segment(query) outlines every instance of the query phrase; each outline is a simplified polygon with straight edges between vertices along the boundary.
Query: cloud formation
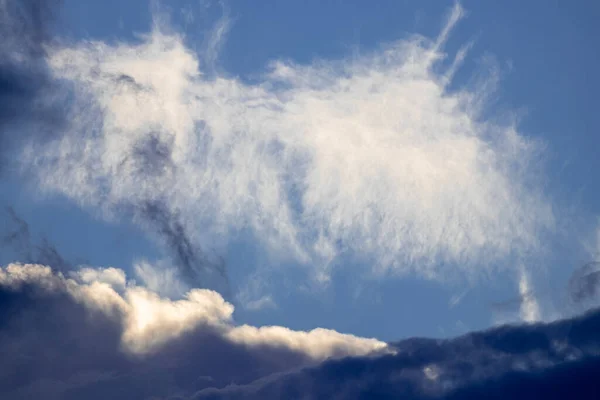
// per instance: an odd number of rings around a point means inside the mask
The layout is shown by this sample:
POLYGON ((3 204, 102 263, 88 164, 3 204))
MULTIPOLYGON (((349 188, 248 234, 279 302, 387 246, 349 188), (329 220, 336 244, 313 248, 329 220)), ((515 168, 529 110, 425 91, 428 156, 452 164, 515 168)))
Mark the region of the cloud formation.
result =
POLYGON ((597 310, 580 317, 545 325, 504 326, 486 331, 470 333, 452 340, 410 339, 395 343, 397 353, 373 358, 351 358, 327 361, 319 365, 273 375, 245 385, 231 385, 222 389, 212 388, 203 389, 190 398, 199 399, 349 398, 451 399, 455 400, 488 398, 493 399, 528 399, 535 398, 552 399, 571 398, 592 399, 600 394, 600 386, 596 381, 600 368, 600 352, 596 333, 600 325, 600 314, 597 310))
POLYGON ((0 350, 4 360, 0 365, 0 396, 4 399, 42 398, 47 399, 126 399, 349 398, 465 399, 470 398, 529 398, 534 391, 544 398, 595 398, 599 392, 600 350, 597 333, 600 328, 600 312, 596 310, 580 317, 548 324, 508 325, 447 340, 415 338, 388 344, 321 329, 308 332, 298 332, 280 327, 233 326, 231 320, 232 306, 214 291, 204 289, 191 291, 183 300, 170 301, 128 281, 123 271, 114 268, 82 270, 67 278, 45 266, 13 264, 0 269, 0 350))
MULTIPOLYGON (((548 325, 534 323, 542 318, 529 275, 516 260, 541 250, 538 238, 554 228, 554 213, 535 177, 541 147, 519 132, 515 125, 490 116, 487 102, 499 80, 495 69, 483 70, 481 80, 458 86, 453 78, 468 54, 470 43, 451 56, 443 48, 463 12, 456 4, 438 38, 408 37, 352 59, 321 60, 305 65, 275 59, 258 79, 251 81, 226 75, 215 64, 231 23, 224 17, 197 53, 159 17, 152 31, 135 42, 80 41, 63 44, 52 39, 48 25, 57 2, 37 0, 0 0, 0 143, 4 157, 17 161, 44 192, 62 195, 110 219, 132 219, 169 250, 171 259, 155 263, 139 260, 133 268, 137 283, 117 268, 74 268, 47 242, 37 247, 31 240, 27 224, 12 212, 8 214, 16 228, 1 240, 20 249, 30 264, 12 264, 0 269, 0 397, 8 399, 203 398, 452 398, 557 396, 598 397, 599 350, 597 336, 600 326, 598 312, 548 325), (448 340, 411 339, 391 344, 320 328, 304 332, 280 326, 235 325, 233 305, 227 301, 228 277, 220 252, 240 235, 248 235, 272 257, 312 266, 312 279, 325 284, 347 256, 372 267, 372 273, 416 273, 431 279, 457 272, 473 276, 500 263, 519 266, 519 313, 529 325, 501 327, 448 340), (567 392, 555 383, 568 383, 580 393, 567 392)), ((589 302, 597 295, 599 274, 594 263, 573 275, 570 287, 573 302, 589 302)), ((249 310, 276 306, 271 296, 261 294, 263 282, 250 283, 237 295, 249 310)))
POLYGON ((588 307, 590 303, 597 302, 600 289, 600 262, 590 262, 579 268, 574 271, 569 281, 569 289, 571 300, 576 304, 587 303, 588 307))
POLYGON ((535 294, 531 286, 530 279, 527 273, 523 270, 520 277, 519 284, 519 294, 522 301, 520 308, 520 314, 521 320, 530 323, 536 322, 542 320, 540 306, 535 296, 535 294))
POLYGON ((494 70, 482 72, 488 77, 473 85, 450 89, 454 73, 465 57, 465 48, 449 63, 442 48, 463 11, 457 4, 438 38, 409 37, 357 58, 333 61, 321 60, 305 66, 276 60, 254 84, 237 78, 201 70, 203 56, 186 47, 184 38, 157 23, 152 31, 135 43, 78 42, 66 47, 54 46, 47 60, 55 77, 69 87, 74 99, 65 135, 46 146, 30 146, 22 159, 37 175, 41 188, 70 197, 83 206, 102 209, 107 216, 133 215, 143 225, 160 224, 152 228, 166 242, 183 232, 187 238, 170 245, 185 273, 200 270, 211 262, 190 262, 192 252, 185 243, 204 249, 222 248, 239 234, 250 234, 270 255, 314 266, 312 278, 326 283, 340 256, 349 254, 373 266, 373 272, 416 273, 432 278, 457 272, 472 274, 495 266, 498 261, 539 250, 538 235, 553 228, 554 218, 550 204, 544 197, 529 166, 539 161, 539 147, 517 131, 515 127, 486 117, 486 99, 492 94, 497 77, 494 70), (148 218, 148 207, 161 211, 157 217, 148 218), (177 217, 175 225, 161 216, 177 217))
POLYGON ((122 343, 125 350, 135 354, 146 354, 179 337, 202 326, 208 327, 234 343, 256 347, 265 346, 281 347, 304 354, 313 360, 322 360, 333 356, 360 355, 386 350, 385 343, 372 339, 359 338, 324 329, 317 329, 307 332, 300 332, 277 326, 255 327, 246 325, 234 326, 231 318, 235 307, 225 301, 221 295, 214 291, 206 289, 192 289, 180 300, 170 300, 132 282, 127 283, 124 271, 114 268, 102 269, 82 268, 70 273, 71 277, 66 279, 61 273, 54 273, 49 266, 12 264, 0 270, 0 285, 13 290, 21 290, 24 286, 33 285, 48 291, 67 295, 90 310, 100 311, 109 317, 117 318, 123 328, 122 343))

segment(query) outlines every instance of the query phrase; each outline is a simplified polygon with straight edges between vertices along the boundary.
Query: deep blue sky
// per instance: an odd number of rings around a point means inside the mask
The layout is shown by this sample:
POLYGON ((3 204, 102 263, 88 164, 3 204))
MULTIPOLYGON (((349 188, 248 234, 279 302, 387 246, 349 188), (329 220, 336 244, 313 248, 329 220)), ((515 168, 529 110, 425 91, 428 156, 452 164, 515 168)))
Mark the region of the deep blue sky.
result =
MULTIPOLYGON (((501 67, 501 83, 495 105, 497 111, 522 111, 519 127, 522 134, 543 140, 547 147, 548 164, 544 166, 547 189, 558 203, 577 210, 576 217, 584 220, 600 214, 600 189, 598 183, 600 136, 597 131, 600 124, 595 98, 600 89, 600 48, 597 43, 599 35, 600 4, 592 1, 520 1, 486 2, 473 0, 461 2, 468 14, 454 30, 446 49, 451 54, 467 41, 474 40, 474 46, 457 77, 456 86, 467 81, 483 57, 492 55, 501 67)), ((302 64, 317 59, 334 59, 372 50, 383 44, 417 33, 434 38, 439 32, 452 2, 380 1, 309 1, 287 2, 267 0, 259 2, 231 1, 224 6, 190 1, 170 1, 174 25, 182 30, 190 47, 201 46, 202 35, 224 11, 233 21, 218 62, 219 68, 229 75, 252 81, 273 59, 289 59, 302 64), (193 22, 185 22, 180 9, 188 10, 194 17, 193 22)), ((410 277, 401 279, 392 277, 365 283, 362 277, 339 274, 330 288, 321 293, 290 291, 285 285, 293 285, 294 275, 287 276, 276 294, 278 308, 252 312, 237 308, 236 321, 256 324, 277 324, 296 329, 322 327, 389 340, 415 335, 446 336, 489 325, 494 319, 490 303, 512 298, 516 294, 515 277, 500 274, 473 287, 460 283, 444 285, 410 277), (468 290, 457 307, 449 307, 449 299, 468 290), (359 282, 365 290, 357 297, 354 292, 359 282)), ((126 269, 137 257, 156 258, 157 251, 138 229, 130 225, 103 222, 89 212, 79 209, 66 200, 31 198, 29 189, 16 180, 5 180, 0 188, 4 205, 10 205, 31 224, 32 231, 47 236, 67 258, 97 265, 114 265, 126 269)), ((151 27, 151 8, 147 1, 116 1, 65 0, 58 26, 60 34, 70 40, 88 39, 110 41, 133 40, 135 33, 146 33, 151 27)), ((539 273, 538 287, 544 289, 564 286, 572 269, 587 256, 575 243, 551 261, 547 272, 539 273)), ((251 246, 238 245, 230 248, 227 257, 234 288, 247 277, 247 262, 260 260, 251 246)), ((593 225, 583 223, 582 230, 592 230, 593 225)))

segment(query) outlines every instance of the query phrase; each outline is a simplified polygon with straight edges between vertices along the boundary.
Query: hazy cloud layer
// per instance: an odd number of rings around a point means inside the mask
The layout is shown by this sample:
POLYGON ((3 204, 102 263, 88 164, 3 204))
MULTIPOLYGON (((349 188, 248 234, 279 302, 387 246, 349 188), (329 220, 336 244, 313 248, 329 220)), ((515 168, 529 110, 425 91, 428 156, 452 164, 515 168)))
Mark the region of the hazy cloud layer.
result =
POLYGON ((53 75, 71 89, 74 99, 65 136, 47 145, 29 147, 23 160, 35 172, 43 189, 63 194, 86 206, 100 208, 109 216, 132 215, 168 242, 185 275, 216 264, 203 257, 208 249, 219 251, 236 234, 249 231, 269 254, 314 266, 313 278, 324 283, 342 252, 369 262, 375 272, 416 272, 430 278, 460 271, 470 274, 496 265, 500 261, 540 250, 538 236, 553 227, 554 214, 535 181, 540 148, 509 125, 486 118, 486 100, 493 92, 498 77, 494 68, 483 72, 481 82, 450 90, 453 75, 466 55, 466 47, 451 61, 443 52, 444 43, 463 11, 456 5, 440 36, 432 40, 417 36, 404 39, 357 58, 301 65, 275 60, 259 81, 251 83, 214 72, 205 75, 200 66, 207 55, 194 53, 178 35, 158 24, 137 43, 80 42, 68 47, 53 47, 48 59, 53 75))

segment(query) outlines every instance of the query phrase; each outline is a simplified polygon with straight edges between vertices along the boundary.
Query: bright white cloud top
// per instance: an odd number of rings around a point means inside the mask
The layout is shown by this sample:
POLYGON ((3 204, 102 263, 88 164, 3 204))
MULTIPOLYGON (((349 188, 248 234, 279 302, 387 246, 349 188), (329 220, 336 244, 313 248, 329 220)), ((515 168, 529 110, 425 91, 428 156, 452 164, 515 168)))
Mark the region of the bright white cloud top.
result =
POLYGON ((0 269, 0 286, 18 290, 27 285, 34 285, 48 291, 65 294, 92 311, 99 311, 119 320, 123 328, 122 341, 124 350, 139 355, 151 352, 186 333, 204 327, 218 331, 226 339, 234 343, 250 346, 265 345, 284 348, 304 354, 317 362, 328 358, 355 355, 365 355, 387 351, 387 344, 375 339, 364 338, 320 328, 309 331, 296 331, 283 327, 275 326, 255 327, 247 325, 235 326, 232 319, 234 307, 223 299, 217 292, 205 289, 194 289, 187 293, 183 299, 174 301, 161 297, 147 288, 128 282, 123 271, 115 268, 101 269, 86 268, 73 273, 69 279, 45 266, 26 264, 12 264, 0 269))
POLYGON ((497 77, 493 69, 476 84, 451 89, 452 77, 467 53, 461 50, 453 62, 445 60, 444 42, 463 11, 456 5, 440 37, 430 40, 421 36, 404 39, 361 57, 301 65, 276 60, 259 80, 250 83, 224 74, 203 74, 201 61, 207 58, 185 46, 184 38, 158 25, 137 43, 81 42, 51 49, 50 64, 53 73, 74 93, 68 134, 43 148, 31 146, 24 161, 35 166, 42 188, 65 195, 86 206, 100 207, 109 215, 118 215, 124 209, 154 202, 164 204, 173 215, 180 215, 195 242, 206 246, 223 245, 240 231, 250 231, 265 250, 276 256, 290 256, 292 260, 315 267, 313 278, 326 282, 340 254, 348 252, 373 266, 375 272, 416 273, 433 278, 448 274, 448 264, 469 273, 494 266, 496 262, 537 250, 539 233, 554 229, 554 215, 529 166, 538 162, 539 147, 516 130, 515 125, 487 117, 486 99, 493 93, 497 77))

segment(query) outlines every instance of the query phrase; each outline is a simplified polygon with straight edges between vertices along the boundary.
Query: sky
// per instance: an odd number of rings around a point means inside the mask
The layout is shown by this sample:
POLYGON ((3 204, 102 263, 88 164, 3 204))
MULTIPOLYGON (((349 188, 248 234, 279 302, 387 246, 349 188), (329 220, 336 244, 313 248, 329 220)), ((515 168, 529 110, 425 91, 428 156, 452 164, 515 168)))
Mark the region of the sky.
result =
MULTIPOLYGON (((590 1, 477 2, 343 1, 174 1, 0 0, 0 57, 0 301, 1 345, 15 353, 25 345, 37 359, 43 342, 27 334, 17 347, 12 340, 31 328, 79 343, 62 376, 49 378, 47 369, 24 365, 20 379, 1 368, 0 386, 17 399, 52 385, 55 398, 67 398, 104 381, 145 398, 147 389, 182 398, 273 396, 320 387, 330 368, 373 385, 391 385, 385 371, 391 364, 420 369, 427 382, 405 373, 406 385, 422 395, 473 396, 481 389, 465 387, 494 375, 501 375, 536 352, 551 351, 534 338, 548 337, 554 347, 565 334, 564 346, 524 370, 560 375, 563 361, 576 359, 583 371, 597 354, 586 335, 597 326, 600 255, 600 191, 597 181, 600 118, 592 106, 600 86, 596 23, 600 6, 590 1), (189 386, 185 365, 192 354, 221 358, 222 366, 198 365, 207 379, 189 386), (470 366, 484 365, 487 357, 502 360, 483 375, 460 373, 446 356, 459 349, 470 366), (173 363, 174 380, 141 390, 144 367, 158 376, 163 362, 173 363), (39 325, 32 316, 43 312, 64 320, 64 332, 45 318, 39 325), (532 337, 529 345, 514 351, 499 348, 521 337, 532 337), (100 341, 108 356, 100 361, 86 343, 100 341), (436 357, 409 358, 407 348, 437 353, 436 357), (490 339, 477 348, 478 331, 491 328, 490 339), (582 326, 580 336, 563 332, 566 326, 582 326), (367 367, 376 377, 351 374, 367 367), (512 339, 503 339, 503 329, 514 329, 512 339), (239 370, 227 371, 228 362, 239 363, 239 370), (79 355, 92 363, 79 369, 79 355), (203 341, 219 350, 207 353, 203 341), (134 378, 122 371, 139 368, 134 378)), ((514 380, 499 383, 509 394, 514 380)), ((52 352, 63 353, 62 340, 52 352)), ((385 393, 397 395, 398 384, 385 393)))

